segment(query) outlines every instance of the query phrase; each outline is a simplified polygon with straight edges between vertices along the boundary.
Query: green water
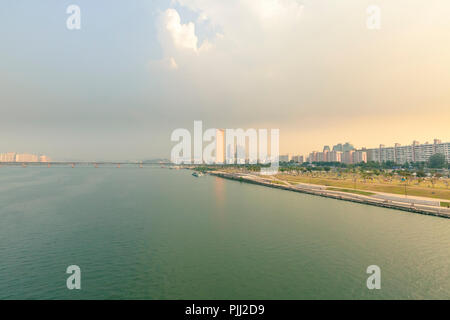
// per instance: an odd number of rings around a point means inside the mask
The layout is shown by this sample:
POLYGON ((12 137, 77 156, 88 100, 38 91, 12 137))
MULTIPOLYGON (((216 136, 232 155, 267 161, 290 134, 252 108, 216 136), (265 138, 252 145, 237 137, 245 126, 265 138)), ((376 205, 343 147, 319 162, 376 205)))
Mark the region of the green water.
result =
POLYGON ((0 299, 319 299, 450 299, 450 220, 340 201, 231 181, 209 176, 193 178, 190 171, 131 167, 113 168, 1 167, 0 172, 0 299), (74 264, 81 267, 81 290, 67 290, 66 285, 66 267, 74 264), (374 264, 381 268, 381 290, 368 290, 366 286, 366 267, 374 264))

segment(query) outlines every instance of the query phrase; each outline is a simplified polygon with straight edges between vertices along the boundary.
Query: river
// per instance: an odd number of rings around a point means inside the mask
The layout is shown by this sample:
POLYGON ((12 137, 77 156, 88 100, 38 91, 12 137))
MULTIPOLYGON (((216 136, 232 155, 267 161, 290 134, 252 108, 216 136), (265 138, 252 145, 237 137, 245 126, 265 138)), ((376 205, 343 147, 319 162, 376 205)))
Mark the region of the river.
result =
POLYGON ((450 220, 285 191, 208 176, 194 178, 189 170, 170 170, 152 166, 140 168, 134 166, 110 167, 30 167, 0 167, 0 299, 435 299, 450 299, 450 220), (66 267, 77 264, 81 270, 81 290, 68 290, 66 286, 66 267), (368 290, 366 268, 375 264, 381 268, 381 290, 368 290))

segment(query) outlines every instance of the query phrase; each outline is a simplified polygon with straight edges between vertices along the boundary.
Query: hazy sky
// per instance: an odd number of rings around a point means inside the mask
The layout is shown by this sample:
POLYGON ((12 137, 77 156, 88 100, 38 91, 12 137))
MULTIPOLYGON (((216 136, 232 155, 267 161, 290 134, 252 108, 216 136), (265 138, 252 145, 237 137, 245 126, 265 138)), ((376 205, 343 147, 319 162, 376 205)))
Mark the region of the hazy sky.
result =
POLYGON ((5 0, 0 3, 0 151, 41 152, 55 159, 117 160, 169 157, 172 146, 170 135, 175 128, 193 129, 193 120, 202 120, 205 128, 279 128, 281 153, 306 154, 323 146, 349 141, 358 147, 374 147, 381 143, 387 145, 429 141, 436 137, 450 142, 450 0, 302 0, 180 0, 176 1, 48 0, 35 1, 5 0), (68 30, 66 9, 71 3, 81 7, 81 30, 68 30), (381 8, 381 29, 372 31, 366 27, 367 7, 374 4, 381 8))

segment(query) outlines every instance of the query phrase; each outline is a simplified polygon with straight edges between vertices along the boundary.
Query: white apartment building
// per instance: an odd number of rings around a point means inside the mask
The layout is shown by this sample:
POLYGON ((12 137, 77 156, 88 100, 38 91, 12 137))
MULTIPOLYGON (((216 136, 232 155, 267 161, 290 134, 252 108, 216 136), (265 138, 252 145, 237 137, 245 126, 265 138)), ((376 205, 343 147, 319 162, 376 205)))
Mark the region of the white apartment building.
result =
POLYGON ((343 156, 343 152, 337 151, 328 151, 320 152, 314 151, 309 154, 309 155, 306 160, 308 162, 342 162, 343 156))
POLYGON ((328 162, 341 162, 342 160, 342 155, 343 153, 339 151, 332 151, 328 153, 328 162))
POLYGON ((0 154, 0 162, 15 162, 16 157, 16 153, 14 152, 7 152, 9 153, 4 153, 0 154))
POLYGON ((294 156, 293 155, 292 159, 294 162, 299 163, 303 163, 304 161, 304 156, 298 155, 294 156))
POLYGON ((386 147, 380 144, 379 148, 369 149, 367 151, 367 161, 382 162, 391 161, 399 164, 403 164, 407 162, 426 162, 434 153, 441 153, 445 155, 447 162, 450 162, 450 143, 443 143, 439 140, 435 139, 433 144, 428 143, 420 144, 415 140, 412 145, 402 146, 398 143, 393 147, 386 147))
POLYGON ((4 153, 0 154, 0 162, 50 162, 50 158, 45 155, 38 155, 23 153, 25 154, 20 154, 13 152, 7 152, 9 153, 4 153))
POLYGON ((435 153, 439 153, 444 154, 447 160, 447 162, 450 162, 450 143, 440 143, 435 145, 435 153))
POLYGON ((362 162, 367 163, 367 152, 363 150, 356 150, 358 151, 354 151, 352 155, 353 156, 352 159, 353 163, 357 164, 362 162))
POLYGON ((41 155, 40 157, 39 155, 39 162, 50 162, 51 160, 50 158, 45 155, 41 155))
POLYGON ((355 150, 348 150, 344 152, 336 151, 329 151, 324 148, 324 152, 320 152, 314 151, 310 153, 307 159, 308 162, 341 162, 349 164, 372 161, 381 163, 389 161, 401 164, 408 162, 427 162, 431 156, 437 153, 443 154, 446 158, 447 162, 450 162, 450 142, 444 143, 438 139, 434 139, 433 144, 429 143, 421 144, 417 141, 413 141, 412 145, 402 146, 396 142, 395 147, 387 147, 381 143, 378 148, 355 150))
POLYGON ((23 154, 16 154, 16 162, 39 162, 39 157, 36 155, 30 154, 26 154, 27 153, 23 154))
POLYGON ((343 154, 342 162, 346 164, 352 164, 353 162, 353 155, 355 151, 353 150, 348 150, 350 151, 345 151, 343 154))

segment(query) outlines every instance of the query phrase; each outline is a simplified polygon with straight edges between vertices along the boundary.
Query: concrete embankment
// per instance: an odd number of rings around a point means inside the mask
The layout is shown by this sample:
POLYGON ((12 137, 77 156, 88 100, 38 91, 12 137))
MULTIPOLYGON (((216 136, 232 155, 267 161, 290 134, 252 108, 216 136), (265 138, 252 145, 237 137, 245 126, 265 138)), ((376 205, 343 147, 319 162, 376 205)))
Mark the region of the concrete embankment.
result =
POLYGON ((251 175, 227 173, 223 172, 210 172, 209 174, 227 179, 266 186, 274 188, 298 192, 335 199, 348 201, 381 207, 413 212, 421 214, 430 215, 450 219, 450 209, 439 207, 435 207, 406 202, 404 203, 396 201, 379 199, 374 197, 329 190, 325 188, 312 188, 306 185, 296 185, 296 186, 274 183, 265 178, 251 175))

